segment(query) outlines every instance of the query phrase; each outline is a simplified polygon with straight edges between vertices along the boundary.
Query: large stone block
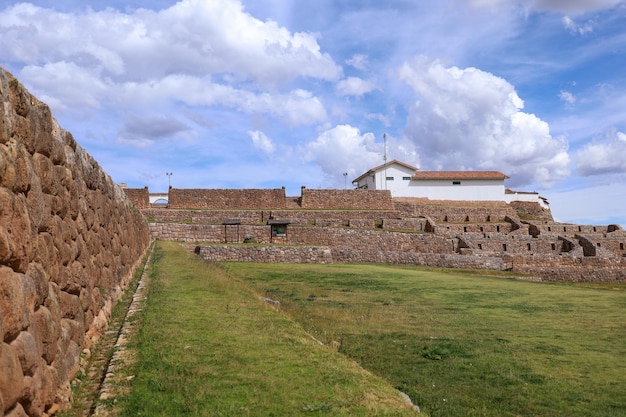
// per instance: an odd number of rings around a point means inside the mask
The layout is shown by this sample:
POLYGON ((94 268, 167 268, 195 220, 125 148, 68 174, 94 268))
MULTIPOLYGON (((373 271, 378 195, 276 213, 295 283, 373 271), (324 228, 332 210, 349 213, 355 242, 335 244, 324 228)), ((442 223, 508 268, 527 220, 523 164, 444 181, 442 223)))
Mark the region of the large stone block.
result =
POLYGON ((9 342, 16 338, 22 330, 26 329, 30 325, 32 305, 34 296, 30 291, 35 289, 24 283, 25 276, 14 272, 9 267, 0 266, 0 313, 3 317, 4 331, 4 341, 9 342), (25 294, 25 287, 28 292, 25 294))
POLYGON ((0 343, 0 371, 0 395, 3 401, 4 412, 14 407, 22 395, 24 377, 17 352, 12 347, 5 343, 0 343))
POLYGON ((42 352, 35 339, 31 333, 27 331, 23 331, 19 335, 10 345, 14 349, 18 356, 23 373, 28 376, 32 376, 40 362, 42 352))

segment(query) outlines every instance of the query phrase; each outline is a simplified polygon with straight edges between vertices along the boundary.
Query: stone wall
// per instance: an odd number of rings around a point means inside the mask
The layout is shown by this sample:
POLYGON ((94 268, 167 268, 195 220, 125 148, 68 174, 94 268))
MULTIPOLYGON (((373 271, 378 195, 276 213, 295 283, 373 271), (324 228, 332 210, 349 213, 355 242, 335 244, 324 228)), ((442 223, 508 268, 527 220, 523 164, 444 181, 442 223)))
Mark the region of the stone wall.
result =
POLYGON ((508 204, 515 210, 517 216, 521 219, 526 220, 530 219, 550 222, 554 221, 552 214, 550 209, 542 207, 539 203, 533 202, 513 201, 508 204))
POLYGON ((349 248, 333 248, 321 246, 264 246, 260 247, 252 246, 247 247, 213 245, 209 246, 196 246, 195 251, 201 258, 211 261, 259 262, 266 263, 317 263, 352 262, 386 263, 395 264, 428 266, 432 267, 447 268, 482 269, 499 270, 505 269, 509 266, 500 257, 472 257, 450 254, 426 254, 390 251, 370 250, 364 250, 349 248))
POLYGON ((226 209, 230 210, 247 209, 286 209, 286 202, 285 187, 278 189, 183 189, 169 188, 168 208, 179 209, 226 209))
POLYGON ((128 197, 133 203, 135 207, 141 210, 150 208, 150 199, 148 186, 143 188, 122 188, 128 197))
MULTIPOLYGON (((414 252, 450 254, 454 253, 456 248, 454 240, 430 234, 386 231, 379 229, 357 229, 338 227, 301 226, 288 225, 286 239, 280 241, 288 244, 350 248, 356 251, 381 251, 414 252)), ((232 238, 236 226, 201 224, 151 223, 152 236, 156 239, 191 242, 225 243, 227 238, 229 243, 236 243, 232 238)), ((240 225, 239 230, 239 244, 248 237, 259 243, 273 243, 270 226, 250 225, 240 225)))
POLYGON ((71 398, 70 382, 79 371, 79 355, 105 330, 112 307, 131 278, 150 242, 150 235, 147 222, 122 191, 89 155, 77 144, 72 135, 59 127, 48 107, 25 90, 14 77, 0 69, 0 415, 21 416, 40 416, 50 414, 67 404, 71 398))
POLYGON ((302 186, 301 197, 301 209, 349 209, 372 210, 394 210, 393 202, 390 190, 330 190, 308 189, 302 186))
POLYGON ((288 219, 295 224, 316 224, 321 220, 333 219, 338 224, 348 224, 356 220, 381 221, 388 219, 398 219, 398 212, 394 211, 374 210, 196 210, 174 209, 148 209, 142 211, 147 219, 156 222, 173 222, 210 223, 220 224, 226 219, 239 218, 243 223, 252 224, 266 223, 270 218, 279 219, 288 219))
POLYGON ((437 201, 432 201, 425 199, 405 199, 394 199, 394 205, 403 217, 429 217, 440 225, 444 223, 477 223, 504 222, 507 216, 512 217, 517 217, 515 210, 504 202, 491 202, 449 201, 445 202, 437 201))
POLYGON ((543 281, 582 282, 626 283, 626 259, 614 257, 601 257, 550 255, 536 254, 532 257, 524 256, 514 256, 505 259, 511 264, 511 270, 527 274, 543 281))
POLYGON ((274 263, 332 263, 332 257, 330 248, 321 246, 245 246, 241 247, 231 246, 197 246, 195 250, 198 255, 207 260, 214 261, 228 261, 251 262, 274 263))

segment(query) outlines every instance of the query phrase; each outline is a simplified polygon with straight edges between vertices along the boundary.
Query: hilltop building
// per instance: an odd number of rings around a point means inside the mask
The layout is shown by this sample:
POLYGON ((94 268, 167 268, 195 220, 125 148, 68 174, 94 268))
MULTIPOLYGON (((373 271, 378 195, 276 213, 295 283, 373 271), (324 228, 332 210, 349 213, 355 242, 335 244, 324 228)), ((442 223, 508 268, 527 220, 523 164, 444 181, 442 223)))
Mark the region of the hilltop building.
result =
POLYGON ((504 183, 508 176, 498 171, 422 171, 415 167, 397 160, 393 160, 386 163, 370 169, 352 182, 358 189, 381 190, 389 190, 394 198, 399 197, 427 198, 431 200, 480 201, 504 201, 508 203, 512 201, 523 201, 536 202, 547 208, 548 204, 546 199, 541 197, 535 192, 518 192, 506 189, 504 183))

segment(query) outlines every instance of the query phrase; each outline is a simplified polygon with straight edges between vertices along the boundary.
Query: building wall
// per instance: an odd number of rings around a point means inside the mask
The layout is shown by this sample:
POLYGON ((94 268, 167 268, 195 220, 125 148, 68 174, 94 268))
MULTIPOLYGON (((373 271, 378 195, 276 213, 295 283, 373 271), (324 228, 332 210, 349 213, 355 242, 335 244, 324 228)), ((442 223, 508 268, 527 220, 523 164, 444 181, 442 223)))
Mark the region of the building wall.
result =
POLYGON ((459 185, 454 185, 452 180, 412 180, 408 185, 408 189, 407 196, 421 197, 428 198, 432 200, 458 200, 481 201, 503 201, 505 189, 503 180, 472 180, 462 179, 459 185))
POLYGON ((414 171, 405 167, 398 165, 390 165, 385 169, 381 169, 375 172, 373 176, 369 176, 359 183, 359 186, 366 185, 369 190, 390 190, 393 197, 404 196, 407 194, 407 187, 410 181, 410 177, 414 174, 414 171), (394 179, 386 180, 388 177, 394 179), (406 177, 407 179, 402 179, 406 177))

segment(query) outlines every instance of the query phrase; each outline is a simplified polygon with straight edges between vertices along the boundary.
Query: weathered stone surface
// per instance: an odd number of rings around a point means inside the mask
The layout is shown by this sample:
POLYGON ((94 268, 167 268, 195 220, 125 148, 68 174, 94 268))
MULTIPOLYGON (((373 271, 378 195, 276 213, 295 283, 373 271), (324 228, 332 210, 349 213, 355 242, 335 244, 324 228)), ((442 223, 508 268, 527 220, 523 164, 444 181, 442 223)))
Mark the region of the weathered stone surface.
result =
POLYGON ((21 366, 22 371, 26 375, 32 376, 37 365, 39 365, 42 353, 35 339, 31 333, 26 331, 24 331, 9 345, 14 348, 18 356, 21 366))
POLYGON ((5 343, 0 343, 0 368, 3 372, 0 372, 0 395, 3 400, 3 404, 5 412, 14 406, 22 395, 24 377, 18 356, 16 352, 12 347, 5 343))
POLYGON ((0 361, 15 361, 20 369, 7 375, 1 367, 0 391, 20 387, 21 394, 12 394, 8 397, 0 396, 0 408, 19 416, 25 411, 30 416, 44 415, 65 406, 71 397, 70 382, 78 370, 80 349, 97 338, 105 324, 95 321, 96 317, 109 317, 111 307, 120 293, 110 289, 123 287, 127 284, 150 241, 148 225, 139 212, 91 156, 80 147, 69 132, 64 131, 53 118, 48 107, 34 97, 11 75, 0 69, 0 341, 4 341, 10 355, 4 353, 0 361))
POLYGON ((8 412, 5 416, 6 417, 28 417, 28 415, 25 411, 21 404, 17 403, 13 409, 8 412))
POLYGON ((24 275, 13 272, 9 267, 0 266, 0 313, 3 317, 4 331, 4 341, 9 342, 17 337, 21 331, 27 328, 30 323, 30 309, 29 304, 31 304, 29 295, 24 293, 24 275))

